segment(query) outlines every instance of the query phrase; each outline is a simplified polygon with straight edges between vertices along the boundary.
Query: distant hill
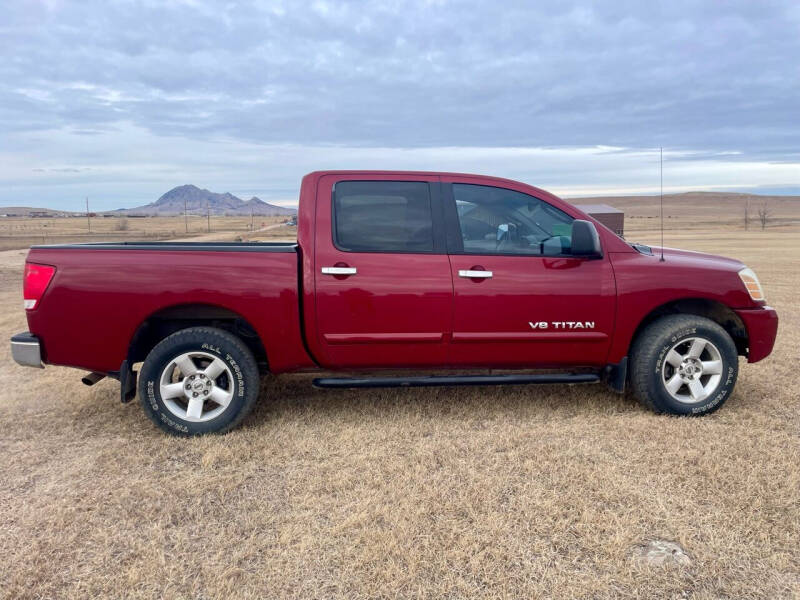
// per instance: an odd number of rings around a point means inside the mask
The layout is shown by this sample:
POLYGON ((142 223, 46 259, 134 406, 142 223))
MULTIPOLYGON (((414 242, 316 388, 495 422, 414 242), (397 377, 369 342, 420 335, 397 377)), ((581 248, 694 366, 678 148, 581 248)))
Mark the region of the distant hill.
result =
MULTIPOLYGON (((743 213, 745 205, 749 205, 750 212, 754 219, 758 207, 766 203, 774 215, 797 217, 800 213, 800 196, 750 194, 731 192, 705 192, 693 191, 683 193, 663 194, 665 216, 716 215, 720 218, 737 218, 743 213)), ((658 195, 640 195, 638 196, 612 196, 574 197, 566 198, 568 202, 575 205, 606 204, 624 211, 627 217, 654 217, 660 214, 660 201, 658 195)))
MULTIPOLYGON (((800 196, 757 194, 737 192, 692 191, 677 193, 667 193, 663 195, 664 200, 683 202, 706 201, 747 201, 782 200, 797 201, 800 196)), ((629 201, 658 200, 660 195, 656 194, 643 195, 622 195, 585 197, 563 196, 572 203, 606 203, 616 201, 629 201)))
POLYGON ((212 215, 241 215, 274 216, 293 215, 297 213, 295 209, 275 205, 265 202, 254 196, 248 200, 243 200, 229 193, 216 193, 190 185, 183 185, 171 189, 154 202, 143 206, 127 209, 121 209, 113 212, 150 216, 163 216, 183 214, 185 210, 193 214, 205 214, 208 209, 212 215))

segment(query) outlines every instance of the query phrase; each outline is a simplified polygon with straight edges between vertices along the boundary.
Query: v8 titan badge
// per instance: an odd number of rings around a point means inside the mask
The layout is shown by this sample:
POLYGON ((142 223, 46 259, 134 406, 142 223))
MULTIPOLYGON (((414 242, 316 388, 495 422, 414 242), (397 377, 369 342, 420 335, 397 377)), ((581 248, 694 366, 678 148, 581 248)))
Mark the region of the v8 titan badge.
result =
POLYGON ((551 322, 543 321, 538 322, 530 322, 528 323, 531 329, 537 330, 552 329, 564 330, 579 329, 595 329, 595 321, 549 321, 551 322))

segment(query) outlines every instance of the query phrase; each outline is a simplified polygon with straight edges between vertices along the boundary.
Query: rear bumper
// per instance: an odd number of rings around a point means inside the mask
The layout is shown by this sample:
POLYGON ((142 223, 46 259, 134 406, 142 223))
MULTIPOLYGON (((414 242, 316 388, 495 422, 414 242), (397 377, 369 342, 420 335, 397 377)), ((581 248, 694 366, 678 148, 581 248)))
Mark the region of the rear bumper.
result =
POLYGON ((757 362, 767 357, 773 349, 778 329, 778 317, 776 311, 770 307, 765 306, 764 308, 735 310, 736 314, 741 318, 747 331, 749 349, 748 362, 752 363, 757 362))
POLYGON ((15 335, 11 338, 11 350, 13 359, 20 365, 39 368, 44 368, 41 358, 41 345, 39 339, 28 332, 15 335))

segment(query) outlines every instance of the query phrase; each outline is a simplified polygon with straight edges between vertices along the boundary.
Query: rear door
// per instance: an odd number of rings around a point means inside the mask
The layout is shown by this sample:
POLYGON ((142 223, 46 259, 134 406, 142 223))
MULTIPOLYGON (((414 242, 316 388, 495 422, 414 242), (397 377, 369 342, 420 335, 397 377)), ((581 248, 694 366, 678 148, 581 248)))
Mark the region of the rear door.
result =
POLYGON ((446 362, 446 344, 451 328, 453 290, 446 248, 438 178, 434 176, 379 175, 373 174, 326 175, 320 179, 316 212, 315 263, 316 341, 312 350, 320 363, 331 368, 390 367, 398 365, 425 367, 443 366, 446 362))
POLYGON ((448 242, 454 287, 454 315, 450 361, 454 366, 541 367, 579 364, 589 366, 604 365, 613 331, 616 295, 613 272, 608 258, 585 258, 569 256, 572 217, 554 206, 524 191, 525 185, 515 189, 485 185, 486 180, 461 179, 443 184, 444 205, 447 222, 448 242))

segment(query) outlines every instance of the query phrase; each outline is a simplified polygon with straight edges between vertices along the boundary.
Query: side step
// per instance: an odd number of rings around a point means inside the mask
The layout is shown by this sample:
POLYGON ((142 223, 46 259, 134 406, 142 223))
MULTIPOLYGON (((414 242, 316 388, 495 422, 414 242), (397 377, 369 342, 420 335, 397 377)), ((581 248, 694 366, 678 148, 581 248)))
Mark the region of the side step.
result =
POLYGON ((595 383, 600 381, 600 376, 596 374, 567 374, 497 375, 443 376, 402 377, 394 378, 351 378, 347 377, 333 378, 318 378, 313 380, 313 386, 320 388, 386 388, 409 387, 456 386, 546 384, 565 384, 595 383))

